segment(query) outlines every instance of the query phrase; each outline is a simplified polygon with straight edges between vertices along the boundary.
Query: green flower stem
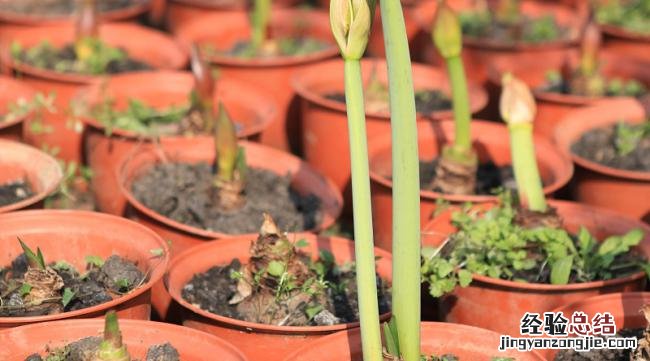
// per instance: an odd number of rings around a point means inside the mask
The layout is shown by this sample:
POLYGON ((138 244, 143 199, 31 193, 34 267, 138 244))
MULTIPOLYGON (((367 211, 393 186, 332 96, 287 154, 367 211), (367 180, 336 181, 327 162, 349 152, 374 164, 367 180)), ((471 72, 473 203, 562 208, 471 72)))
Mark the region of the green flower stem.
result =
POLYGON ((510 135, 512 159, 515 177, 518 189, 520 200, 524 202, 531 211, 544 212, 547 210, 547 203, 543 191, 541 179, 537 165, 533 140, 533 124, 530 122, 521 122, 508 125, 510 135))
POLYGON ((455 123, 455 131, 454 148, 456 155, 462 154, 465 155, 471 154, 471 148, 472 146, 470 128, 471 120, 471 114, 469 104, 469 97, 467 83, 463 63, 461 56, 454 56, 446 59, 447 66, 452 90, 452 100, 455 123))
POLYGON ((382 350, 376 280, 370 192, 369 172, 364 102, 360 60, 345 60, 345 89, 347 109, 352 177, 352 188, 355 249, 358 297, 364 361, 382 361, 382 350))
POLYGON ((390 97, 392 140, 393 212, 393 267, 392 312, 397 327, 399 346, 404 361, 418 361, 420 357, 420 226, 419 167, 416 116, 411 64, 403 14, 400 0, 382 0, 380 2, 387 61, 390 97))
POLYGON ((264 42, 267 38, 267 33, 271 7, 271 0, 254 0, 254 6, 252 14, 252 25, 251 44, 254 50, 259 50, 264 42))

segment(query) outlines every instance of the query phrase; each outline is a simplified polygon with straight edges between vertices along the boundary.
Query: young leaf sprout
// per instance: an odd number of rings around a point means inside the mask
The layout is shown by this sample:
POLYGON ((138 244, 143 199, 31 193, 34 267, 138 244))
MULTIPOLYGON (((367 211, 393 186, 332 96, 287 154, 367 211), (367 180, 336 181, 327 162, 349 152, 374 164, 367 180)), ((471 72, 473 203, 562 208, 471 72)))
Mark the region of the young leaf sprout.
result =
POLYGON ((206 134, 212 134, 214 126, 214 118, 212 114, 214 108, 213 101, 213 97, 216 87, 215 80, 210 67, 201 55, 199 48, 196 44, 193 44, 191 50, 191 68, 194 79, 194 88, 192 91, 192 107, 198 111, 203 121, 203 129, 206 134))
POLYGON ((214 180, 214 184, 218 191, 218 201, 223 208, 229 210, 236 209, 242 206, 244 202, 242 194, 245 184, 247 169, 245 154, 244 149, 238 145, 235 126, 222 103, 219 107, 215 131, 216 163, 217 171, 214 180))
POLYGON ((117 315, 114 311, 109 311, 105 316, 104 332, 103 339, 99 347, 97 354, 97 361, 130 361, 131 359, 126 347, 123 343, 122 336, 119 326, 117 315))

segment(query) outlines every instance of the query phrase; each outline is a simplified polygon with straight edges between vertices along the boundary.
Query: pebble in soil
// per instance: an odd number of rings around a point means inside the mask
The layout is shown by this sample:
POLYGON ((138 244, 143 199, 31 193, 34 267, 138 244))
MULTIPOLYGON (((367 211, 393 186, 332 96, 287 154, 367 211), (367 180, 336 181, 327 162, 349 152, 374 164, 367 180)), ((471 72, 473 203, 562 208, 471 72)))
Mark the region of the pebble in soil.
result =
MULTIPOLYGON (((445 94, 438 90, 430 89, 420 90, 415 92, 415 99, 416 111, 420 114, 428 114, 439 111, 451 110, 452 104, 450 98, 445 94)), ((332 93, 324 94, 325 98, 339 102, 345 103, 345 94, 337 92, 338 93, 332 93)), ((372 110, 376 112, 382 112, 389 113, 389 105, 386 98, 386 101, 379 105, 373 106, 372 110)))
MULTIPOLYGON (((631 349, 598 349, 584 352, 580 352, 572 350, 562 350, 557 353, 554 359, 556 361, 629 361, 631 360, 630 356, 633 350, 631 349)), ((625 338, 635 337, 640 340, 643 336, 644 329, 640 328, 641 329, 621 329, 614 337, 627 337, 625 338)))
MULTIPOLYGON (((0 12, 9 12, 23 14, 33 16, 64 16, 73 15, 77 8, 78 0, 5 0, 0 2, 0 12)), ((138 4, 146 3, 150 0, 102 0, 96 2, 100 12, 104 12, 121 9, 138 4)))
MULTIPOLYGON (((573 153, 579 156, 603 165, 614 168, 635 171, 650 172, 650 132, 646 131, 646 135, 636 139, 635 143, 630 146, 631 151, 627 152, 621 152, 621 147, 620 142, 617 142, 617 128, 622 125, 617 125, 604 128, 597 128, 586 132, 571 147, 573 153)), ((637 127, 645 126, 650 129, 649 122, 644 125, 638 125, 637 127)))
MULTIPOLYGON (((61 290, 61 303, 65 302, 63 311, 65 312, 83 309, 108 302, 139 287, 146 279, 145 274, 138 269, 134 263, 116 255, 112 255, 104 261, 101 266, 88 264, 88 269, 83 273, 79 272, 66 262, 53 263, 49 265, 61 277, 64 286, 61 290)), ((48 309, 40 308, 34 309, 25 303, 21 291, 23 276, 27 270, 26 257, 22 254, 13 260, 11 266, 4 268, 0 268, 0 297, 5 300, 0 309, 0 317, 22 317, 48 314, 48 309)))
POLYGON ((217 232, 232 234, 256 233, 264 213, 270 213, 281 228, 292 232, 310 229, 319 224, 322 216, 320 208, 321 200, 312 194, 302 195, 291 187, 291 175, 281 176, 270 171, 258 168, 249 168, 244 192, 245 202, 242 208, 234 211, 226 211, 220 208, 217 202, 213 202, 214 196, 212 167, 206 163, 193 164, 177 163, 163 163, 154 167, 135 180, 132 186, 133 195, 145 206, 166 217, 187 225, 217 232))
POLYGON ((1 185, 0 186, 0 207, 3 206, 13 204, 21 201, 30 197, 34 194, 31 187, 28 182, 22 180, 18 180, 20 181, 15 181, 1 185))

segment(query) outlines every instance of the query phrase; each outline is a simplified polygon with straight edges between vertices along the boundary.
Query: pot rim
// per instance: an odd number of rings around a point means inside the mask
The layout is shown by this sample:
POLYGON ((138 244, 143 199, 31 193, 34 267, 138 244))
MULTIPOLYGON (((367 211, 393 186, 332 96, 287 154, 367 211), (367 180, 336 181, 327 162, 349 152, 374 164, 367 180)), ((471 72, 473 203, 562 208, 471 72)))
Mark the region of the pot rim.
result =
POLYGON ((151 273, 148 281, 136 289, 129 293, 105 303, 82 309, 50 315, 19 317, 0 317, 0 325, 18 323, 22 324, 33 323, 39 323, 47 321, 59 320, 83 316, 87 314, 109 310, 138 297, 144 293, 150 291, 154 284, 162 280, 170 260, 169 256, 170 252, 168 244, 156 233, 148 228, 128 219, 107 214, 96 212, 73 210, 28 210, 24 211, 0 214, 0 220, 9 219, 33 219, 37 220, 41 218, 70 218, 78 220, 80 225, 84 225, 83 220, 91 218, 98 219, 103 219, 107 224, 112 223, 116 223, 119 225, 127 225, 131 228, 136 228, 140 231, 150 235, 152 240, 155 240, 163 251, 160 261, 151 273))
MULTIPOLYGON (((182 296, 180 292, 184 285, 180 285, 177 289, 171 289, 169 282, 170 275, 177 270, 180 264, 185 263, 198 254, 210 252, 209 249, 222 247, 224 245, 240 244, 245 244, 247 250, 252 240, 248 235, 244 235, 225 239, 220 239, 215 242, 207 242, 184 251, 175 257, 171 263, 164 282, 166 288, 173 300, 177 302, 186 309, 194 313, 211 320, 248 330, 259 331, 266 333, 301 334, 327 333, 359 327, 361 323, 358 321, 338 324, 330 326, 279 326, 245 321, 220 315, 206 311, 187 302, 182 296)), ((320 238, 327 238, 330 242, 342 244, 345 243, 349 244, 354 242, 345 238, 334 236, 321 236, 308 232, 288 233, 298 237, 309 237, 316 240, 320 238)), ((390 252, 374 247, 375 254, 381 257, 384 262, 390 262, 392 256, 390 252)), ((391 312, 380 314, 380 321, 386 321, 391 317, 391 312)), ((206 270, 196 272, 205 272, 206 270)), ((253 238, 257 238, 256 234, 253 238)))
POLYGON ((556 312, 565 311, 571 309, 577 309, 584 308, 585 305, 589 305, 593 304, 616 301, 629 300, 644 300, 650 301, 650 292, 637 291, 633 292, 621 292, 604 294, 590 297, 570 303, 558 307, 550 312, 556 312))
MULTIPOLYGON (((300 65, 304 65, 321 61, 325 59, 332 58, 339 54, 339 49, 333 41, 330 41, 327 48, 305 55, 277 56, 279 57, 244 59, 233 56, 213 54, 205 58, 211 63, 221 66, 248 68, 262 68, 285 67, 300 65)), ((320 18, 329 24, 329 18, 325 12, 318 10, 295 9, 289 8, 274 9, 272 13, 271 23, 277 22, 277 17, 287 17, 298 19, 312 18, 313 19, 306 23, 310 26, 304 32, 308 32, 318 26, 318 22, 313 21, 314 18, 320 18)), ((189 25, 184 25, 178 29, 176 36, 183 44, 185 48, 189 48, 190 44, 194 42, 196 37, 202 37, 208 34, 215 37, 226 32, 235 32, 239 30, 239 27, 217 29, 212 26, 205 26, 209 31, 203 30, 199 36, 195 35, 185 35, 184 29, 189 25)), ((222 18, 230 16, 233 17, 244 15, 239 13, 215 13, 203 15, 194 20, 190 26, 199 28, 201 23, 211 24, 220 23, 222 18)), ((241 27, 250 27, 249 21, 246 21, 241 27)), ((245 16, 241 19, 246 19, 245 16)))
MULTIPOLYGON (((30 197, 14 203, 9 204, 4 206, 0 206, 0 215, 22 209, 28 207, 41 201, 54 192, 58 188, 64 177, 63 172, 57 160, 52 156, 36 148, 19 142, 2 139, 0 139, 0 149, 6 149, 7 146, 18 149, 23 152, 30 152, 35 157, 39 157, 47 161, 51 171, 56 172, 56 180, 54 181, 47 187, 30 197)), ((1 163, 0 164, 0 168, 2 168, 1 163)))
MULTIPOLYGON (((453 202, 493 202, 497 201, 498 197, 493 195, 458 195, 448 194, 427 190, 420 190, 419 194, 422 199, 431 200, 442 199, 453 202)), ((558 152, 557 156, 566 162, 560 167, 551 167, 560 171, 556 172, 559 177, 549 184, 544 187, 544 194, 548 195, 557 191, 569 182, 573 175, 574 169, 572 162, 563 154, 558 152)), ((372 141, 372 147, 369 147, 369 154, 370 164, 372 164, 375 155, 391 146, 391 139, 390 134, 386 134, 385 136, 379 137, 372 141)), ((506 125, 473 118, 470 126, 475 129, 479 127, 502 128, 506 137, 507 135, 506 125)), ((374 171, 372 166, 370 166, 370 177, 371 181, 388 188, 392 188, 392 181, 384 176, 374 171)), ((539 135, 534 135, 534 143, 538 146, 542 145, 546 149, 550 151, 556 151, 555 147, 548 141, 539 135)), ((454 121, 445 119, 437 122, 447 132, 453 129, 454 121)), ((473 134, 479 134, 479 131, 472 131, 473 134)))
MULTIPOLYGON (((51 25, 69 22, 73 21, 75 15, 63 15, 55 16, 39 15, 25 14, 9 11, 0 11, 0 22, 24 26, 28 26, 51 25)), ((150 10, 152 4, 152 0, 146 0, 120 8, 102 12, 100 14, 100 18, 105 22, 122 21, 139 16, 150 10)))
MULTIPOLYGON (((142 150, 136 148, 125 157, 115 169, 116 174, 121 192, 126 198, 129 204, 147 216, 169 227, 191 235, 209 239, 220 239, 244 236, 256 235, 256 233, 236 234, 229 234, 211 231, 184 224, 162 215, 141 203, 126 186, 126 183, 130 183, 133 179, 127 179, 125 172, 130 168, 130 159, 142 150)), ((262 150, 275 152, 278 158, 291 159, 298 160, 304 170, 317 174, 325 184, 330 194, 334 199, 335 207, 329 207, 332 212, 332 219, 328 220, 324 218, 314 229, 304 230, 305 232, 326 229, 334 223, 341 213, 343 200, 342 196, 332 181, 328 178, 323 176, 303 160, 291 154, 280 151, 273 148, 252 142, 241 140, 237 143, 245 148, 255 148, 262 150)), ((328 207, 322 206, 321 211, 325 212, 328 207)))
MULTIPOLYGON (((40 68, 23 62, 18 62, 14 60, 10 53, 9 47, 5 46, 0 53, 1 60, 10 68, 20 73, 50 81, 72 84, 89 84, 96 80, 111 76, 111 74, 90 75, 86 74, 70 73, 58 72, 53 70, 40 68)), ((167 44, 158 44, 159 47, 163 46, 171 48, 175 46, 178 56, 167 66, 153 70, 174 69, 181 69, 188 63, 188 55, 176 41, 166 33, 140 25, 128 23, 117 23, 106 23, 100 25, 100 37, 102 32, 112 32, 116 30, 128 30, 135 37, 138 33, 148 35, 161 36, 168 40, 167 44)), ((51 32, 56 33, 70 27, 69 25, 47 25, 37 27, 27 28, 20 30, 21 33, 40 32, 51 32)), ((148 59, 137 59, 139 60, 148 64, 148 59)), ((122 74, 127 74, 131 72, 119 73, 122 74)), ((19 41, 20 37, 17 37, 16 41, 19 41)))
MULTIPOLYGON (((292 82, 293 88, 299 96, 314 104, 336 112, 345 113, 347 108, 345 104, 334 100, 328 99, 318 92, 313 90, 311 86, 306 83, 305 78, 318 71, 318 67, 324 67, 338 63, 342 66, 344 62, 340 59, 335 59, 322 62, 295 74, 292 78, 292 82)), ((471 113, 475 113, 486 107, 488 100, 487 93, 484 88, 472 81, 470 81, 468 85, 469 94, 475 94, 475 96, 470 98, 470 109, 471 113)), ((418 117, 437 119, 445 119, 453 117, 453 109, 433 111, 425 114, 418 113, 418 117)), ((446 73, 441 69, 421 63, 412 63, 412 72, 431 72, 440 74, 446 77, 446 73)), ((386 120, 390 120, 390 113, 386 112, 366 111, 366 116, 386 120)), ((374 65, 379 65, 383 67, 386 63, 385 59, 379 58, 365 58, 361 60, 362 65, 371 63, 374 65)), ((331 82, 332 78, 325 78, 320 81, 321 84, 331 82)), ((428 89, 424 86, 423 90, 428 89)), ((442 90, 438 88, 433 90, 442 90)))
POLYGON ((645 34, 628 30, 622 27, 614 25, 600 23, 599 26, 602 32, 609 36, 625 40, 630 41, 650 42, 650 34, 645 34))
MULTIPOLYGON (((277 112, 276 105, 269 101, 270 106, 266 108, 264 114, 258 114, 261 121, 254 125, 245 128, 238 134, 238 138, 247 138, 259 134, 269 126, 277 112)), ((175 70, 161 70, 157 71, 141 71, 124 73, 109 77, 108 81, 138 77, 150 77, 154 79, 162 77, 192 77, 190 72, 175 70)), ((213 96, 216 97, 219 93, 218 88, 225 87, 236 84, 244 87, 249 91, 257 92, 258 90, 248 83, 240 80, 227 78, 228 79, 219 79, 217 83, 217 89, 213 96)), ((157 138, 156 136, 141 135, 136 132, 117 128, 111 129, 111 135, 133 139, 144 139, 149 140, 157 138)), ((85 124, 103 132, 107 128, 93 117, 87 116, 80 116, 79 119, 85 124)), ((94 81, 85 89, 80 91, 74 99, 83 99, 87 94, 91 93, 90 89, 94 89, 102 86, 103 79, 94 81)), ((197 134, 192 136, 174 135, 166 135, 159 138, 178 139, 188 139, 201 136, 212 137, 204 134, 197 134)), ((254 112, 259 107, 248 106, 248 102, 236 100, 254 112)), ((157 85, 152 82, 152 86, 157 85)), ((261 91, 258 95, 262 96, 261 91)))
MULTIPOLYGON (((565 285, 557 285, 537 283, 528 283, 505 280, 498 279, 478 274, 472 274, 473 280, 490 285, 517 291, 526 291, 549 292, 559 293, 563 292, 612 287, 622 284, 642 279, 647 277, 645 271, 640 271, 630 275, 613 279, 578 283, 573 283, 565 285)), ((638 224, 636 228, 641 228, 645 234, 644 240, 650 241, 650 225, 649 225, 604 208, 586 205, 574 202, 548 199, 547 202, 552 206, 558 208, 564 208, 564 207, 576 209, 586 213, 597 213, 606 214, 611 221, 625 219, 633 221, 638 224)), ((481 207, 494 207, 495 203, 482 203, 484 204, 474 205, 473 208, 481 207)), ((429 231, 436 219, 434 219, 423 228, 423 232, 429 231)), ((646 258, 650 258, 650 254, 645 254, 646 258)), ((444 212, 450 212, 454 209, 449 209, 444 212)), ((474 281, 470 286, 475 286, 474 281)))

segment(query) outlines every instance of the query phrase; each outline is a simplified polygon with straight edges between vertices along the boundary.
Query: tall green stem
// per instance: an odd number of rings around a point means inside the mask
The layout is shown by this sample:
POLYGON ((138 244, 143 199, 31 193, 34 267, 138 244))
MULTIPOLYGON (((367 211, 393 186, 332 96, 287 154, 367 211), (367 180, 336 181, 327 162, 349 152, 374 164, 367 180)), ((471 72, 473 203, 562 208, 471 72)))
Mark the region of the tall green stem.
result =
POLYGON ((446 59, 446 62, 450 79, 452 94, 452 100, 455 123, 455 133, 454 148, 458 154, 468 154, 472 146, 470 129, 471 119, 471 114, 469 104, 469 97, 466 78, 461 56, 454 56, 446 59))
POLYGON ((252 25, 251 44, 254 50, 259 50, 266 39, 271 8, 271 0, 254 0, 254 6, 252 16, 252 25))
POLYGON ((419 165, 415 103, 411 64, 403 14, 400 0, 381 0, 380 4, 387 61, 390 97, 392 140, 393 212, 393 269, 392 310, 397 329, 400 348, 404 361, 418 361, 420 357, 420 230, 419 165))
POLYGON ((541 179, 537 165, 533 140, 533 123, 515 123, 509 125, 512 159, 514 172, 519 194, 520 200, 524 202, 531 211, 544 212, 548 209, 543 191, 541 179))
POLYGON ((382 361, 382 348, 379 324, 379 313, 377 295, 371 208, 365 115, 361 69, 359 60, 345 60, 345 88, 352 176, 352 187, 355 249, 357 281, 360 322, 365 326, 361 328, 363 353, 365 361, 382 361))

